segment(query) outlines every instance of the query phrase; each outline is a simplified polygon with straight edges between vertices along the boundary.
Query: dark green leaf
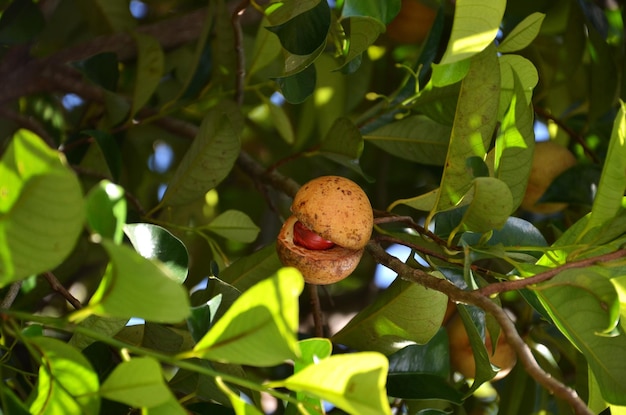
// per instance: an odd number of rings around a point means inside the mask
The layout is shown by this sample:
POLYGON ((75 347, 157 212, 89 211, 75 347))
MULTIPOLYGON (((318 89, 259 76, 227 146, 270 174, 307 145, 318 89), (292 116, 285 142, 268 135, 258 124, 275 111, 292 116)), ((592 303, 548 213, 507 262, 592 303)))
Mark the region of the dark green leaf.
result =
POLYGON ((378 20, 384 24, 390 23, 400 10, 401 6, 401 0, 390 0, 382 2, 377 2, 358 0, 345 0, 342 11, 342 17, 361 16, 371 17, 378 20))
POLYGON ((310 65, 303 70, 293 75, 275 79, 281 89, 282 93, 287 101, 293 104, 303 103, 315 90, 316 80, 316 71, 314 65, 310 65))
POLYGON ((325 42, 330 26, 330 10, 327 2, 323 0, 318 0, 316 5, 310 0, 279 3, 274 4, 281 4, 276 8, 272 8, 268 18, 272 25, 266 28, 278 36, 283 47, 291 53, 298 55, 309 55, 319 48, 325 42))

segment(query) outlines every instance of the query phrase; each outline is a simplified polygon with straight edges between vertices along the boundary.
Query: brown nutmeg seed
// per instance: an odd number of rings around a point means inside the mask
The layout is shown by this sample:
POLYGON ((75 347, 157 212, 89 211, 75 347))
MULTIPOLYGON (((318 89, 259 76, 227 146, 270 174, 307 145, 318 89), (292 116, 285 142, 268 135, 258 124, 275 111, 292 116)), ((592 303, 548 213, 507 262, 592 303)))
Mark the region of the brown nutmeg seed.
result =
POLYGON ((360 261, 364 248, 371 236, 373 225, 373 213, 369 200, 361 188, 349 179, 337 176, 323 176, 306 183, 295 196, 291 208, 294 215, 287 220, 280 231, 277 241, 278 256, 284 265, 299 268, 306 282, 314 284, 330 284, 345 278, 352 273, 360 261))

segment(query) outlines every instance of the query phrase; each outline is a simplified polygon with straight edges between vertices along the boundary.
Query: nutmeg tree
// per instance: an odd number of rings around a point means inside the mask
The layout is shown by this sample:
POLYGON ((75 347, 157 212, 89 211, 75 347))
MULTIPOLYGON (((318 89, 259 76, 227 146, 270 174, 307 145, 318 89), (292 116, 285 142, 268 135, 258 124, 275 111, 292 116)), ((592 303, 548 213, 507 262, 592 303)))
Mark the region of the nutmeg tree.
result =
POLYGON ((626 414, 626 267, 626 151, 624 7, 621 2, 514 0, 286 0, 282 1, 200 0, 12 0, 0 2, 0 318, 1 351, 0 412, 8 414, 466 414, 501 413, 626 414))

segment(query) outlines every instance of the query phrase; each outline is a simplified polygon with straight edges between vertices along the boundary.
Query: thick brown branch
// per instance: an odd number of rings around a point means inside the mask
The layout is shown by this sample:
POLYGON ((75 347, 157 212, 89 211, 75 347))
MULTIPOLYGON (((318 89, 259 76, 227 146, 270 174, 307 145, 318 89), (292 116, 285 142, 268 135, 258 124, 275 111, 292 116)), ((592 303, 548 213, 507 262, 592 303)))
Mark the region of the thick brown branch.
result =
POLYGON ((492 315, 500 325, 502 330, 506 337, 507 341, 516 352, 519 360, 529 375, 550 392, 569 403, 576 413, 580 415, 588 415, 593 414, 578 396, 576 392, 551 376, 542 369, 534 358, 530 349, 520 336, 513 323, 503 309, 478 291, 463 291, 445 279, 437 278, 421 270, 412 268, 397 258, 390 255, 378 244, 374 242, 370 242, 367 247, 368 251, 377 262, 397 272, 402 278, 441 292, 445 294, 454 302, 474 305, 481 308, 492 315))
POLYGON ((561 272, 570 269, 581 268, 600 263, 612 261, 621 258, 626 257, 626 249, 620 249, 620 250, 607 254, 576 261, 569 262, 557 267, 537 274, 528 278, 494 283, 486 286, 478 290, 483 296, 490 296, 497 293, 516 290, 528 287, 535 284, 546 281, 554 277, 561 272))

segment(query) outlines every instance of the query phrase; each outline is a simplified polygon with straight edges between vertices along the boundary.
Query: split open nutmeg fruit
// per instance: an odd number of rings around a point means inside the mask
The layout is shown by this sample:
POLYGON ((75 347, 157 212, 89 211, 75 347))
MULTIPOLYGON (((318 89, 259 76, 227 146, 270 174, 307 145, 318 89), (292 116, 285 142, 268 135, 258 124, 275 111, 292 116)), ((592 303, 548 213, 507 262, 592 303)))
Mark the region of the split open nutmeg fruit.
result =
POLYGON ((364 248, 371 236, 373 225, 373 212, 370 202, 363 190, 351 180, 337 176, 324 176, 312 180, 301 187, 294 199, 291 208, 293 215, 286 220, 277 238, 277 253, 282 263, 287 266, 292 266, 300 270, 306 282, 313 284, 329 284, 342 280, 352 273, 360 261, 364 248))

